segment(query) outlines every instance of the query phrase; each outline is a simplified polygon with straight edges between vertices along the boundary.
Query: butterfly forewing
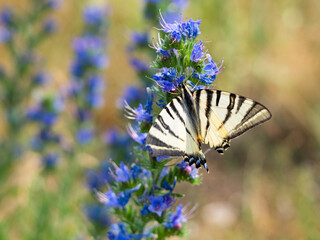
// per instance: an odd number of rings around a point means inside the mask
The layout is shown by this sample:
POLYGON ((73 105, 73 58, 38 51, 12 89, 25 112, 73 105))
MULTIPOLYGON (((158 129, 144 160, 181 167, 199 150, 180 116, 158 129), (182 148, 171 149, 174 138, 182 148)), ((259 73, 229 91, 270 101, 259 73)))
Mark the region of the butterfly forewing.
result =
POLYGON ((179 96, 171 101, 160 113, 150 130, 146 140, 146 145, 150 147, 152 151, 152 156, 161 156, 165 155, 170 156, 181 156, 185 154, 187 144, 186 143, 186 125, 185 121, 186 117, 181 97, 179 96))

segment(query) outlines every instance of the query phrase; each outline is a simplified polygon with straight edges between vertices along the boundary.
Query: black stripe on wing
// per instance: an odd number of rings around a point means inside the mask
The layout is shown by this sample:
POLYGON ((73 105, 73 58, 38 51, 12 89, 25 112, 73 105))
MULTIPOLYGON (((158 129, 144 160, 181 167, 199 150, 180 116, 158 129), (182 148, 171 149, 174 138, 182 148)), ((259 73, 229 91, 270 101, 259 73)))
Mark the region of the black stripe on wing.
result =
POLYGON ((241 121, 230 133, 230 139, 236 137, 240 135, 246 131, 270 119, 271 119, 272 115, 268 109, 264 106, 261 104, 257 102, 252 102, 252 105, 248 110, 241 121), (264 111, 263 115, 261 116, 256 116, 263 111, 264 111))

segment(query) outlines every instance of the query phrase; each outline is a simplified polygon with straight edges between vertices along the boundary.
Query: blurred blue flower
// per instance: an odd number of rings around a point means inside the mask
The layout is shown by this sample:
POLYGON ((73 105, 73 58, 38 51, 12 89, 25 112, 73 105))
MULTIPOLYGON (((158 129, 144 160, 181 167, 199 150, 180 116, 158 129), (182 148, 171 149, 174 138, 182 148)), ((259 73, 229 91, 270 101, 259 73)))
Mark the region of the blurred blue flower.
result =
POLYGON ((72 73, 77 77, 82 77, 85 71, 89 68, 95 68, 102 69, 106 67, 108 62, 108 57, 104 54, 105 50, 105 44, 102 38, 94 35, 88 35, 76 38, 73 43, 73 48, 76 54, 76 58, 72 66, 72 73))
POLYGON ((87 96, 87 103, 88 103, 90 107, 95 109, 100 108, 104 105, 104 98, 102 94, 98 94, 94 92, 89 92, 87 96))
POLYGON ((141 72, 145 72, 149 70, 149 65, 145 62, 137 58, 133 57, 130 59, 130 63, 133 68, 137 71, 141 72))
POLYGON ((153 213, 156 213, 160 218, 161 216, 163 211, 170 207, 174 200, 173 198, 172 198, 168 195, 161 196, 155 197, 153 194, 149 199, 150 205, 148 206, 148 210, 153 213))
POLYGON ((54 9, 56 9, 60 7, 62 3, 62 0, 47 0, 46 4, 49 8, 54 9))
POLYGON ((160 179, 161 179, 167 175, 168 175, 170 169, 168 167, 164 167, 162 170, 162 171, 160 175, 160 179))
POLYGON ((33 106, 29 109, 28 110, 26 115, 28 119, 41 123, 44 125, 49 126, 55 124, 60 113, 63 109, 64 108, 64 104, 61 98, 57 98, 50 96, 45 96, 44 98, 40 100, 40 102, 36 104, 38 105, 33 106))
POLYGON ((92 128, 81 128, 81 130, 80 128, 76 134, 76 139, 78 143, 82 144, 86 144, 90 142, 93 138, 94 137, 94 133, 92 128))
POLYGON ((143 0, 144 2, 149 3, 158 3, 164 0, 143 0))
POLYGON ((163 92, 168 92, 170 91, 175 92, 177 91, 177 87, 178 89, 183 81, 184 81, 185 77, 184 75, 178 76, 177 72, 173 67, 169 68, 164 67, 163 69, 162 67, 162 72, 158 73, 157 74, 152 76, 152 77, 158 84, 162 89, 163 92))
POLYGON ((12 31, 9 31, 6 27, 2 26, 0 26, 0 43, 5 43, 11 40, 12 38, 12 31))
POLYGON ((186 0, 171 0, 173 4, 174 3, 178 8, 178 9, 182 9, 186 7, 188 3, 188 1, 186 0))
POLYGON ((124 146, 128 145, 130 141, 130 137, 128 135, 124 133, 120 133, 116 128, 110 128, 105 134, 103 137, 103 139, 108 145, 113 146, 124 146))
POLYGON ((124 106, 124 102, 126 101, 129 105, 136 102, 141 101, 144 97, 145 96, 141 88, 134 86, 127 86, 124 91, 124 93, 122 97, 118 99, 117 104, 119 108, 123 108, 124 106))
POLYGON ((148 45, 149 40, 148 33, 149 32, 143 32, 133 31, 131 34, 131 41, 134 45, 135 46, 141 45, 142 46, 148 45))
POLYGON ((76 111, 76 116, 78 121, 81 122, 85 122, 90 119, 91 119, 92 115, 91 111, 87 109, 78 108, 76 111))
POLYGON ((104 87, 104 81, 101 76, 97 75, 93 75, 89 77, 88 82, 88 86, 89 90, 93 93, 101 93, 104 89, 105 85, 104 87))
POLYGON ((175 11, 165 11, 163 15, 163 17, 166 23, 172 24, 176 22, 180 22, 182 18, 182 16, 181 12, 175 11))
POLYGON ((120 167, 121 168, 117 167, 116 170, 116 176, 115 180, 122 182, 128 182, 130 179, 130 173, 128 167, 124 165, 124 164, 121 160, 120 167))
POLYGON ((14 15, 12 9, 9 7, 8 6, 4 7, 1 11, 0 16, 0 21, 4 26, 9 27, 7 26, 11 26, 13 25, 13 21, 14 15))
POLYGON ((108 10, 105 6, 102 6, 97 4, 95 5, 87 5, 83 12, 83 18, 86 24, 91 25, 98 26, 102 25, 105 21, 109 11, 108 10))
POLYGON ((192 51, 192 53, 190 57, 190 60, 196 62, 200 61, 202 58, 204 54, 203 51, 203 44, 201 40, 198 44, 194 45, 194 47, 192 51))
POLYGON ((95 190, 100 189, 100 187, 105 185, 105 182, 101 180, 101 178, 98 172, 91 169, 89 169, 86 173, 86 179, 87 187, 92 191, 97 191, 95 190))
POLYGON ((168 217, 167 222, 164 223, 164 226, 168 228, 176 228, 180 230, 181 228, 181 223, 186 222, 187 220, 185 216, 183 214, 183 207, 181 203, 177 208, 175 213, 174 214, 170 213, 168 217))
POLYGON ((51 75, 46 72, 40 71, 42 72, 36 73, 36 74, 32 76, 32 82, 37 85, 43 85, 47 83, 51 80, 51 75))
POLYGON ((46 168, 54 168, 56 165, 59 159, 60 158, 58 154, 54 153, 48 153, 42 156, 42 165, 46 168))
POLYGON ((43 32, 47 34, 50 34, 57 30, 57 22, 55 20, 51 19, 47 19, 43 24, 43 32))
POLYGON ((92 205, 88 205, 84 206, 84 212, 87 217, 92 223, 97 224, 101 226, 106 227, 110 226, 112 222, 110 216, 106 207, 99 204, 90 204, 92 205))

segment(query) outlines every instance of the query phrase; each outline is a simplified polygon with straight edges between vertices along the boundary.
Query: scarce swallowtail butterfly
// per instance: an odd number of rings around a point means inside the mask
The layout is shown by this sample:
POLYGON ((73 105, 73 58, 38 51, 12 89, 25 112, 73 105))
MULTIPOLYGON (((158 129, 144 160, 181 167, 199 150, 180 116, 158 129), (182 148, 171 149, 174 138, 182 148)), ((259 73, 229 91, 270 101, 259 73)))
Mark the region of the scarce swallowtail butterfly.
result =
POLYGON ((270 119, 272 115, 268 109, 261 104, 255 101, 239 95, 218 90, 210 90, 206 89, 193 91, 190 91, 186 85, 182 84, 181 95, 173 99, 160 113, 150 130, 146 139, 146 144, 151 150, 153 156, 182 156, 189 165, 195 164, 198 169, 202 164, 208 172, 205 155, 203 154, 201 144, 209 144, 210 148, 214 147, 218 153, 223 154, 230 146, 230 140, 242 134, 251 128, 264 122, 270 119))

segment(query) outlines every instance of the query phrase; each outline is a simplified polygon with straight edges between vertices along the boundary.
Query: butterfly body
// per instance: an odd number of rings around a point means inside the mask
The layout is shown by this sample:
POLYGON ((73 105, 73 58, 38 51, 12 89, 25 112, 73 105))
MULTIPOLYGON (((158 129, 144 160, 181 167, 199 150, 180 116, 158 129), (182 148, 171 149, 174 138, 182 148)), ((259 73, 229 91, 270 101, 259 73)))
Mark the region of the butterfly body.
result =
POLYGON ((235 94, 217 90, 211 90, 205 89, 201 90, 191 91, 182 83, 181 95, 173 99, 160 113, 150 130, 146 140, 146 145, 151 148, 153 156, 183 156, 185 161, 191 165, 195 164, 198 169, 202 165, 208 170, 205 156, 202 152, 201 148, 202 144, 209 144, 210 148, 214 147, 218 153, 223 154, 230 146, 230 140, 238 136, 253 127, 271 118, 271 114, 268 109, 259 103, 252 100, 235 94))

